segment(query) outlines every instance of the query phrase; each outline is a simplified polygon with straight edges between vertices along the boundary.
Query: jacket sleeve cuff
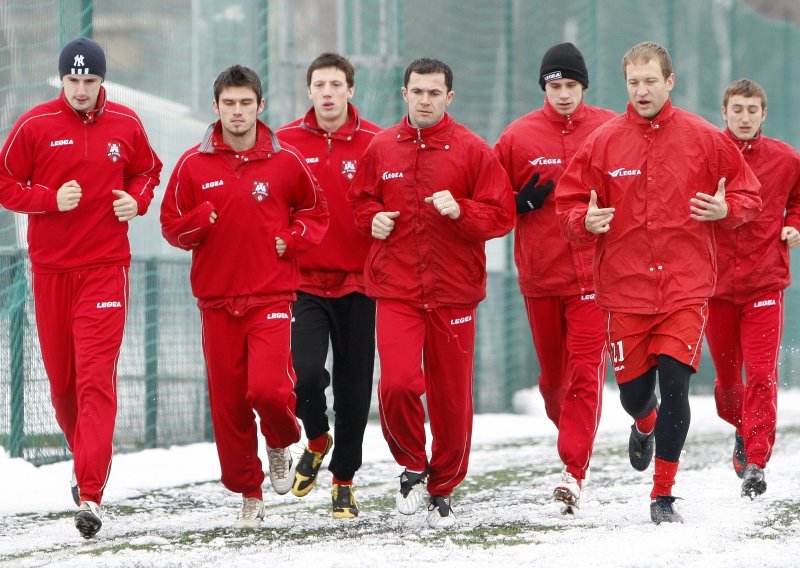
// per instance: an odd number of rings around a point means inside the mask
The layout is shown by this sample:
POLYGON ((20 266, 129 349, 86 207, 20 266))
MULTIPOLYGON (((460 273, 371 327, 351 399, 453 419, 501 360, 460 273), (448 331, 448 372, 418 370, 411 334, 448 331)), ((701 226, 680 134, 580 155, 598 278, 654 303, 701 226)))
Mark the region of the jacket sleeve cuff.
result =
POLYGON ((295 257, 297 253, 297 245, 295 235, 288 229, 282 229, 277 232, 275 236, 283 240, 286 244, 286 249, 281 258, 286 259, 291 259, 295 257))
POLYGON ((151 200, 142 198, 144 197, 131 194, 131 196, 137 203, 138 208, 137 211, 137 216, 142 216, 146 214, 149 208, 151 200))

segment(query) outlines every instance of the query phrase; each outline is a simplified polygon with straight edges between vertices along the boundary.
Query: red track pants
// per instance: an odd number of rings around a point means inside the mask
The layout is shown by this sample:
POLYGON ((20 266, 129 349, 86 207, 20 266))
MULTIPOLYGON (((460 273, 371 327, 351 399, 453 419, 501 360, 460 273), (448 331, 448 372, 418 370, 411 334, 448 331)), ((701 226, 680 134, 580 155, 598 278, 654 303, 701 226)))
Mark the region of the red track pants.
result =
POLYGON ((296 381, 290 353, 291 321, 290 301, 282 301, 249 308, 236 315, 224 307, 202 309, 203 347, 208 373, 209 399, 218 455, 220 460, 223 486, 236 493, 253 493, 259 490, 265 477, 258 454, 258 440, 255 414, 260 418, 260 428, 270 448, 285 448, 300 440, 300 427, 295 415, 296 398, 294 392, 296 381))
POLYGON ((428 490, 431 495, 449 496, 466 475, 471 444, 473 406, 472 391, 476 309, 443 307, 431 310, 417 309, 402 302, 381 299, 377 301, 376 328, 381 371, 378 387, 379 406, 382 429, 390 450, 398 464, 411 470, 422 471, 429 464, 428 490), (421 399, 423 393, 426 398, 432 438, 432 454, 429 463, 426 457, 425 413, 421 399))
POLYGON ((770 458, 775 440, 778 384, 777 369, 783 325, 783 291, 766 293, 744 304, 740 304, 714 299, 709 300, 709 316, 706 334, 709 350, 717 372, 715 383, 715 398, 719 416, 734 426, 744 437, 747 461, 763 468, 770 458), (746 386, 741 375, 744 367, 746 378, 746 386))
POLYGON ((110 470, 117 403, 116 396, 116 367, 119 356, 127 311, 129 290, 128 267, 110 266, 60 273, 34 273, 33 288, 37 326, 43 361, 50 382, 52 402, 58 423, 72 452, 81 500, 100 503, 110 470))
POLYGON ((540 367, 539 389, 544 399, 547 414, 558 429, 558 453, 568 472, 578 479, 583 479, 588 468, 602 409, 602 395, 606 372, 607 352, 602 311, 594 301, 594 295, 558 297, 524 297, 540 367))

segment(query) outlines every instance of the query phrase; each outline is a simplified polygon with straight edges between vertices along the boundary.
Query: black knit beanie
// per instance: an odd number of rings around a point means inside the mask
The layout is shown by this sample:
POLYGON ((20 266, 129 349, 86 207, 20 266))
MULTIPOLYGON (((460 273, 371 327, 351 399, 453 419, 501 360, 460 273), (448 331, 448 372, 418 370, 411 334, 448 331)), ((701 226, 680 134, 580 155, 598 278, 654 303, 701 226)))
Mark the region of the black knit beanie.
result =
POLYGON ((106 72, 106 60, 104 52, 101 46, 96 42, 85 37, 81 37, 73 40, 64 46, 59 57, 59 75, 61 79, 66 75, 70 74, 85 75, 95 75, 104 80, 106 72))
POLYGON ((552 46, 544 55, 541 62, 539 83, 542 89, 545 90, 545 84, 550 81, 567 78, 576 80, 588 89, 589 84, 588 71, 582 54, 572 43, 567 42, 552 46))

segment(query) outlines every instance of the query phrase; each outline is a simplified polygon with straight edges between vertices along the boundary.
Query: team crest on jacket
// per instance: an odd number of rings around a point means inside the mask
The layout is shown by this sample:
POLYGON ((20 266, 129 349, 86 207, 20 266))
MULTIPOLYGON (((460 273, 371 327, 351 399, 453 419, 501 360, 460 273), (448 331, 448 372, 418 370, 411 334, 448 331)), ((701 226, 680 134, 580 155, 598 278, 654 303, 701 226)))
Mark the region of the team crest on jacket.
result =
POLYGON ((115 164, 121 157, 121 144, 118 142, 108 142, 107 145, 108 149, 107 154, 108 158, 115 164))
POLYGON ((342 160, 342 170, 341 172, 348 180, 352 180, 356 172, 357 160, 342 160))
POLYGON ((253 188, 251 192, 252 195, 257 202, 261 202, 267 197, 269 196, 269 182, 264 181, 253 180, 253 188))

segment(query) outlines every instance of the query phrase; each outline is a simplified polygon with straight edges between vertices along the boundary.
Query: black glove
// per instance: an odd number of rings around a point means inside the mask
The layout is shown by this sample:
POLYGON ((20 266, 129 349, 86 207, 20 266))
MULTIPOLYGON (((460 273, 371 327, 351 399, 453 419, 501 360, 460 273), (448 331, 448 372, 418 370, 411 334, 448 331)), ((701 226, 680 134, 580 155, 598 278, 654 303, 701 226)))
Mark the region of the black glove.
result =
POLYGON ((528 182, 523 187, 516 196, 516 210, 517 214, 527 213, 536 209, 540 209, 543 205, 546 198, 553 190, 555 185, 551 179, 542 185, 537 185, 540 175, 537 171, 528 182))

